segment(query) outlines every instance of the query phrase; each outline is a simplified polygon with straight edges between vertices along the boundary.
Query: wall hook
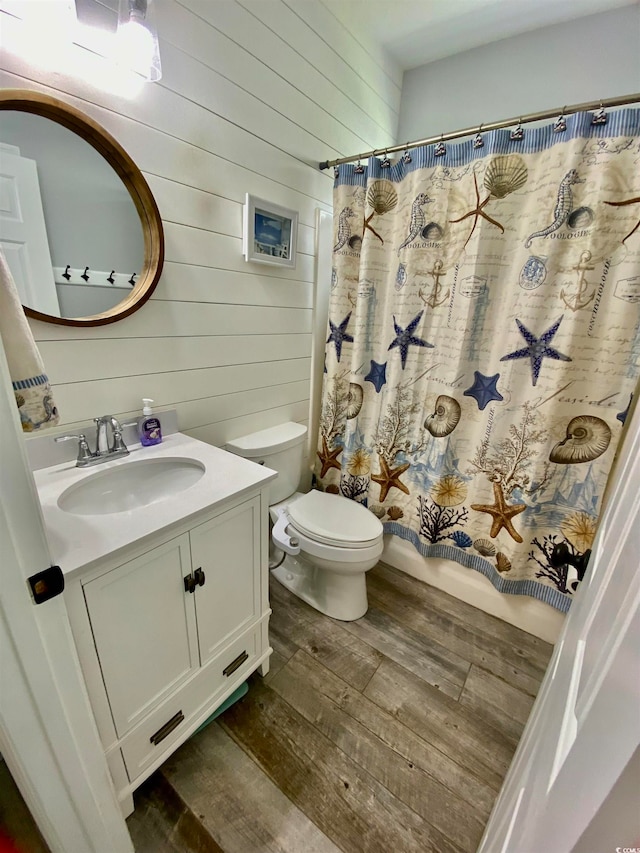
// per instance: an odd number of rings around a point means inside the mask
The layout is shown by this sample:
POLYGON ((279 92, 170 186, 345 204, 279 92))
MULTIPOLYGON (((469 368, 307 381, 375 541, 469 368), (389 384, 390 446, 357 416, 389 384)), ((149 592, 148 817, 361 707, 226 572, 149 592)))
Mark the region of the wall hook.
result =
POLYGON ((128 282, 129 284, 133 286, 136 283, 135 280, 136 273, 133 273, 131 277, 128 282))
POLYGON ((90 267, 86 266, 84 272, 81 276, 81 278, 87 282, 88 282, 90 277, 88 274, 89 268, 90 267))
POLYGON ((110 274, 107 278, 107 281, 111 284, 113 285, 115 280, 114 277, 115 270, 112 270, 110 274))
POLYGON ((62 273, 62 277, 63 277, 68 281, 70 280, 71 276, 69 272, 70 269, 70 265, 66 265, 65 271, 62 273))

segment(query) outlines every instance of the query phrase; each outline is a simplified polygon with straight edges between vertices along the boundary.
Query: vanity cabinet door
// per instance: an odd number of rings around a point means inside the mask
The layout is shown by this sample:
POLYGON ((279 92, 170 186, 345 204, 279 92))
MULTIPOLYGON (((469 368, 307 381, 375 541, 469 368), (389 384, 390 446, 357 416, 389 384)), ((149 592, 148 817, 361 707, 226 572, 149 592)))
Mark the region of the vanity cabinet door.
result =
POLYGON ((117 733, 120 737, 148 714, 151 709, 172 693, 199 668, 193 596, 185 592, 184 579, 191 571, 189 535, 184 534, 115 569, 104 574, 84 585, 83 590, 103 678, 117 733))
POLYGON ((201 665, 205 665, 217 652, 222 643, 229 642, 260 616, 261 551, 260 546, 260 498, 256 497, 195 528, 190 532, 192 561, 194 573, 201 569, 204 584, 197 587, 194 595, 196 611, 201 665))

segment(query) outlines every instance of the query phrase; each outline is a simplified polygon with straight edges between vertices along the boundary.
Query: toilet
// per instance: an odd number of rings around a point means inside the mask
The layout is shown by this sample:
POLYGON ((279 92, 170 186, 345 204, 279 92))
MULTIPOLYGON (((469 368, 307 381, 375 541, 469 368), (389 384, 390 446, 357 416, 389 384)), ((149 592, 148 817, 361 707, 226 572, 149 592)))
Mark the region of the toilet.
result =
POLYGON ((225 449, 277 471, 279 478, 270 484, 270 517, 272 524, 272 543, 285 556, 272 571, 273 576, 290 591, 316 609, 333 618, 344 621, 352 621, 364 615, 368 607, 365 573, 377 563, 383 551, 383 528, 380 520, 360 504, 339 495, 316 491, 303 494, 297 491, 301 476, 307 428, 300 424, 289 422, 234 439, 225 445, 225 449))

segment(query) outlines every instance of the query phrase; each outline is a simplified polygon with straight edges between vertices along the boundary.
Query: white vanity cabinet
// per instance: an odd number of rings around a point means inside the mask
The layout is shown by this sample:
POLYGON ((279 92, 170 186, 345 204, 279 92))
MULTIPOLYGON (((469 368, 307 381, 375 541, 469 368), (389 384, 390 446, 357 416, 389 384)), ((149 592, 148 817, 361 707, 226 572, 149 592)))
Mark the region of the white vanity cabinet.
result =
POLYGON ((111 773, 125 815, 133 810, 131 792, 257 668, 265 675, 269 656, 268 630, 266 489, 262 489, 199 514, 187 524, 174 525, 155 536, 145 546, 129 549, 118 559, 109 557, 68 582, 65 593, 74 637, 111 773))

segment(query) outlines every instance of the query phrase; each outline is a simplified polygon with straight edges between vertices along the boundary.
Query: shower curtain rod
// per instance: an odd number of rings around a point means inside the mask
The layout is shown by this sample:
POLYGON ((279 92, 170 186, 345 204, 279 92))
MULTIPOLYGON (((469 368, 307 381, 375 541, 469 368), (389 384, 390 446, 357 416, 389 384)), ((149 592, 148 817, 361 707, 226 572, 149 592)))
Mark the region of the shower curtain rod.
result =
POLYGON ((528 114, 487 124, 471 127, 448 133, 441 134, 412 142, 378 149, 347 157, 324 161, 319 163, 320 170, 346 163, 357 161, 371 157, 403 151, 420 146, 449 141, 454 139, 471 135, 480 131, 485 132, 508 127, 513 125, 549 119, 562 115, 566 116, 573 113, 621 106, 640 102, 640 92, 629 95, 572 105, 535 113, 528 114))

